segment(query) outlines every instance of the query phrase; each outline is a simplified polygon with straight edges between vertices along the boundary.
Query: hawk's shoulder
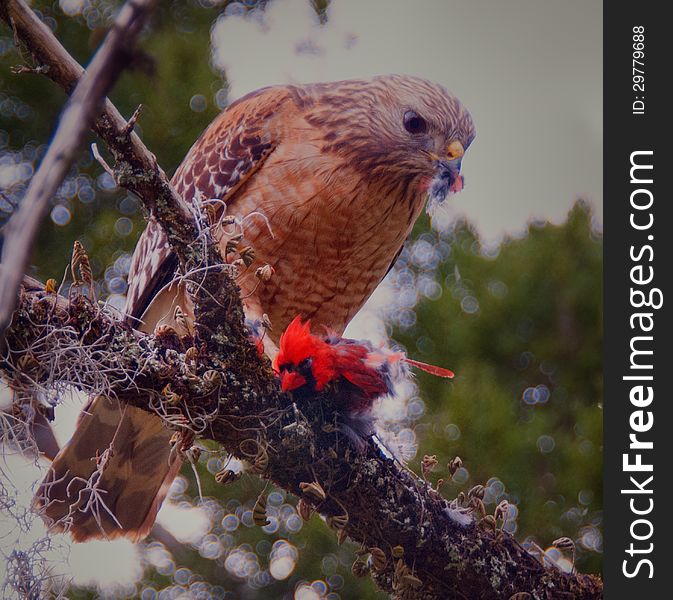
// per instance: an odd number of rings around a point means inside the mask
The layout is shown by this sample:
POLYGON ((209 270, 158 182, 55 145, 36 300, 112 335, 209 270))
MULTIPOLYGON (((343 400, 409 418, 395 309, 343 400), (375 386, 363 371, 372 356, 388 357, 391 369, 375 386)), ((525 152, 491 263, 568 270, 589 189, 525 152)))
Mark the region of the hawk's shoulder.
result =
MULTIPOLYGON (((298 88, 291 86, 274 86, 257 90, 238 99, 228 106, 209 126, 192 147, 172 178, 172 184, 186 203, 220 200, 228 205, 236 201, 236 193, 255 172, 282 141, 288 119, 288 113, 302 110, 302 98, 298 88)), ((136 246, 131 263, 126 308, 127 315, 139 318, 156 292, 172 278, 177 264, 162 228, 154 219, 150 219, 136 246)))

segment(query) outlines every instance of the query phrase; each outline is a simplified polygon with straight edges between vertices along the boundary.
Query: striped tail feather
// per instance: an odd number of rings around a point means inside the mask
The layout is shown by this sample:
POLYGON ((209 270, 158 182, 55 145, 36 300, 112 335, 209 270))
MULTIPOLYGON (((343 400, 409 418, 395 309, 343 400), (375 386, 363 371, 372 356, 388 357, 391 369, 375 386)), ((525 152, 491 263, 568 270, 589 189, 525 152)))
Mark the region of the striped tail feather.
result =
POLYGON ((81 542, 93 539, 112 539, 123 536, 136 542, 145 537, 152 527, 159 509, 181 467, 182 459, 171 448, 170 441, 173 432, 165 426, 160 418, 140 409, 103 397, 96 397, 81 413, 76 430, 72 438, 57 455, 34 498, 34 507, 53 532, 69 532, 75 541, 81 542))

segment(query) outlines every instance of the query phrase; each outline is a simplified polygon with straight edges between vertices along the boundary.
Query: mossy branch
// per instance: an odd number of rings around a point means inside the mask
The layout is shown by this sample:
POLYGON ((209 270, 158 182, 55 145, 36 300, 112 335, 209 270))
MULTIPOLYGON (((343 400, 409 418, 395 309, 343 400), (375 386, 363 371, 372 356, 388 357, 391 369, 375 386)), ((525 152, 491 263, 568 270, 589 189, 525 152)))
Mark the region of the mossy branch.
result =
POLYGON ((88 393, 104 393, 158 414, 178 430, 216 441, 230 454, 253 463, 253 471, 300 497, 304 503, 322 514, 341 539, 347 536, 367 550, 378 548, 384 554, 369 571, 379 586, 401 598, 512 598, 571 598, 601 598, 602 583, 592 576, 567 574, 533 556, 477 510, 448 501, 423 480, 383 455, 372 440, 362 453, 354 450, 332 425, 330 400, 298 408, 279 390, 268 363, 247 339, 237 286, 225 270, 215 268, 199 282, 197 300, 199 325, 194 335, 180 338, 170 330, 158 330, 155 336, 136 332, 79 294, 66 299, 44 290, 40 283, 26 278, 20 303, 6 337, 8 353, 1 366, 14 389, 46 391, 71 384, 88 393))

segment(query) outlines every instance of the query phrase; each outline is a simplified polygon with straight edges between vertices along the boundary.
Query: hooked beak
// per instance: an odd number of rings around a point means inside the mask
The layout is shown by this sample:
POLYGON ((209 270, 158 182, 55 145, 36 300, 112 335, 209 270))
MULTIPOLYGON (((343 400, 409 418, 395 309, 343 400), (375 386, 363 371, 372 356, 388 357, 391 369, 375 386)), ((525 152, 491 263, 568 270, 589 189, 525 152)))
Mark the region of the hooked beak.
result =
POLYGON ((460 192, 464 186, 463 176, 460 172, 462 158, 464 154, 464 149, 462 145, 459 141, 455 140, 449 144, 445 157, 440 157, 434 154, 430 154, 435 162, 436 171, 435 175, 431 182, 428 190, 431 203, 439 202, 443 202, 447 196, 460 192))
POLYGON ((297 389, 301 387, 307 383, 306 379, 299 373, 295 371, 282 371, 280 376, 281 382, 281 387, 284 392, 289 392, 297 389))

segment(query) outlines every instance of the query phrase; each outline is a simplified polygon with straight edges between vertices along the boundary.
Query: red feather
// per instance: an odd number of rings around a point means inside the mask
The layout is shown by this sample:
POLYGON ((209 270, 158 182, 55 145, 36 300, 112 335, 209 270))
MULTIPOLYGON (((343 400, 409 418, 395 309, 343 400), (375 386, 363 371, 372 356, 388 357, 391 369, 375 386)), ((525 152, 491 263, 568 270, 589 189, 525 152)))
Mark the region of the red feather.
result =
POLYGON ((402 360, 406 363, 411 365, 423 371, 436 376, 444 378, 454 378, 455 375, 453 371, 440 367, 411 359, 405 356, 402 360))

